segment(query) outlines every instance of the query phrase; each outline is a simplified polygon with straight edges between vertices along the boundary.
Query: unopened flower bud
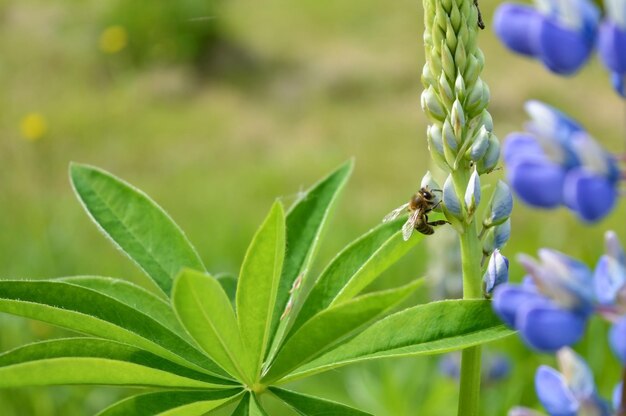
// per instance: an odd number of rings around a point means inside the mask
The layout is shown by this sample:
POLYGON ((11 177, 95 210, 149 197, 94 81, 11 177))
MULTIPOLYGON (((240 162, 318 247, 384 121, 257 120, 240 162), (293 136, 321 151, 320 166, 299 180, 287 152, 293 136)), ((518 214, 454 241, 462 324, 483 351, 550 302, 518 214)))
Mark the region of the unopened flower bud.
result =
POLYGON ((473 143, 468 153, 469 158, 473 161, 476 162, 480 161, 486 153, 488 149, 489 145, 489 137, 490 135, 484 125, 483 125, 473 139, 473 143))
POLYGON ((465 198, 465 202, 467 209, 468 215, 472 216, 480 202, 481 192, 480 182, 479 175, 475 169, 470 178, 468 185, 466 189, 465 198))
POLYGON ((430 65, 424 65, 422 75, 422 83, 427 86, 433 85, 437 82, 436 81, 430 69, 430 65))
POLYGON ((447 211, 454 216, 458 218, 462 218, 463 216, 461 202, 455 190, 453 183, 452 177, 453 176, 449 175, 444 184, 443 189, 443 203, 447 211))
POLYGON ((508 282, 509 270, 509 262, 507 258, 501 254, 499 250, 495 249, 489 261, 486 273, 483 277, 484 291, 487 296, 491 296, 495 287, 500 284, 508 282))
POLYGON ((460 73, 459 73, 455 81, 455 85, 454 87, 456 95, 460 100, 464 100, 466 92, 466 85, 464 80, 460 73))
POLYGON ((480 122, 479 124, 483 126, 490 132, 492 132, 494 127, 493 124, 493 120, 491 115, 487 110, 483 110, 480 116, 480 122))
POLYGON ((510 217, 513 205, 513 198, 510 189, 506 183, 502 181, 498 181, 496 188, 489 204, 489 213, 487 218, 483 222, 484 227, 489 227, 503 223, 510 217))
POLYGON ((483 252, 485 255, 489 255, 493 252, 498 249, 502 249, 509 239, 511 230, 510 227, 510 220, 508 220, 503 223, 489 229, 484 237, 483 242, 483 252))
POLYGON ((442 132, 444 139, 444 144, 450 147, 451 150, 456 151, 458 147, 459 137, 455 133, 453 125, 447 117, 443 123, 442 132))
POLYGON ((432 117, 442 122, 446 117, 446 113, 438 98, 436 93, 433 87, 429 86, 428 88, 424 90, 421 96, 421 103, 423 111, 424 111, 432 117))
POLYGON ((482 67, 479 61, 474 55, 470 55, 467 60, 466 67, 464 72, 463 77, 467 86, 470 86, 474 84, 478 78, 481 71, 482 71, 482 67))
POLYGON ((464 111, 462 106, 458 98, 453 104, 451 114, 451 123, 455 133, 459 137, 461 137, 462 131, 465 125, 466 120, 464 111))
POLYGON ((489 145, 487 150, 485 154, 481 160, 477 164, 477 168, 480 173, 489 173, 496 167, 500 157, 500 144, 498 138, 494 134, 490 134, 489 139, 489 145))
POLYGON ((439 84, 439 90, 441 94, 440 96, 443 100, 445 104, 450 105, 455 99, 455 95, 444 73, 442 73, 439 79, 438 86, 439 84))
POLYGON ((446 170, 450 169, 448 162, 446 160, 445 155, 442 134, 441 129, 438 125, 434 124, 428 127, 427 132, 427 137, 428 147, 430 152, 433 159, 442 169, 446 170))
POLYGON ((471 89, 468 97, 466 103, 467 107, 473 110, 477 108, 483 100, 484 90, 486 84, 479 77, 476 82, 471 89))

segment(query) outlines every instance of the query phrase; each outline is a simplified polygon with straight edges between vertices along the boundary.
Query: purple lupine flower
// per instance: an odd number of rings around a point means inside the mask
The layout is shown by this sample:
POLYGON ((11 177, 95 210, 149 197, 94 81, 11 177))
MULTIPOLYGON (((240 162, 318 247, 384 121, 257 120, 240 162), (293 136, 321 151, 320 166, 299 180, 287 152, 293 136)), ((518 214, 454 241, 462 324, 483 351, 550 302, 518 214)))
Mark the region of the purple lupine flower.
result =
POLYGON ((535 375, 535 388, 540 401, 547 412, 552 416, 568 416, 587 415, 610 416, 610 411, 608 404, 598 396, 591 371, 583 359, 570 349, 566 347, 559 350, 557 354, 557 358, 561 373, 548 366, 540 366, 535 375))
POLYGON ((626 3, 622 0, 605 0, 606 11, 607 17, 600 26, 598 42, 598 48, 600 57, 604 64, 612 74, 612 83, 615 89, 621 96, 626 98, 626 91, 624 87, 624 83, 626 76, 626 3))
POLYGON ((620 409, 620 408, 622 401, 622 396, 624 395, 623 388, 623 382, 619 382, 615 387, 613 391, 612 398, 612 402, 614 410, 615 409, 620 409))
POLYGON ((621 315, 626 314, 626 254, 620 243, 616 233, 612 231, 605 232, 605 242, 606 252, 599 260, 594 273, 594 285, 596 300, 599 305, 598 309, 607 319, 611 320, 621 315))
POLYGON ((557 0, 536 0, 537 7, 508 3, 501 5, 496 11, 494 18, 494 26, 496 34, 508 48, 516 52, 539 60, 551 71, 560 74, 572 74, 582 67, 592 52, 596 38, 600 15, 598 8, 589 0, 573 0, 565 2, 557 0))
POLYGON ((564 205, 576 213, 580 219, 586 222, 595 222, 606 216, 613 208, 617 199, 620 174, 617 160, 600 146, 579 124, 554 108, 538 101, 528 101, 525 107, 531 119, 526 126, 526 131, 509 134, 504 143, 503 158, 507 168, 507 176, 510 184, 519 198, 531 206, 549 209, 564 205))
POLYGON ((622 364, 622 366, 626 366, 626 316, 622 316, 618 321, 614 323, 610 330, 609 335, 609 343, 614 354, 619 359, 622 364))
POLYGON ((503 284, 497 287, 494 292, 493 308, 503 321, 509 326, 519 331, 522 338, 528 345, 537 350, 548 352, 576 343, 583 335, 587 321, 592 311, 592 275, 590 270, 582 263, 561 253, 543 248, 539 252, 540 264, 528 256, 521 255, 517 258, 529 274, 521 285, 503 284))

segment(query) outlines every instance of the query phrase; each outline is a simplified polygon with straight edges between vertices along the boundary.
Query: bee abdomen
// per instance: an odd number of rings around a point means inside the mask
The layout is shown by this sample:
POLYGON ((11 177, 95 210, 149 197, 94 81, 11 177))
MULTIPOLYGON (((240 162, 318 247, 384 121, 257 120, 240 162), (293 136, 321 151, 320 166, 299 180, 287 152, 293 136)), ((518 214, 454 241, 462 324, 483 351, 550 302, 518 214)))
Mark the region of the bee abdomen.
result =
POLYGON ((416 224, 415 229, 419 232, 426 235, 430 235, 434 233, 434 228, 425 222, 419 222, 416 224))

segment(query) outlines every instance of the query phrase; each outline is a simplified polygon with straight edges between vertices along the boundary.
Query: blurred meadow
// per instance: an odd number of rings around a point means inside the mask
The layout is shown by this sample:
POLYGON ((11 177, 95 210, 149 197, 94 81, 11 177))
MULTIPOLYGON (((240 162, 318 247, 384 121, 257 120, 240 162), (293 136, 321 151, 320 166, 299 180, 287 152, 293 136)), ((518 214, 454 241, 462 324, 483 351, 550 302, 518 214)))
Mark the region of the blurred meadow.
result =
MULTIPOLYGON (((194 243, 210 271, 236 273, 250 238, 276 197, 289 204, 297 194, 345 160, 354 157, 357 166, 326 233, 317 265, 318 271, 345 244, 379 223, 385 214, 408 199, 431 164, 425 138, 426 120, 420 109, 423 22, 421 3, 407 0, 228 0, 142 1, 0 0, 0 164, 0 277, 41 278, 75 275, 119 276, 147 286, 147 279, 98 232, 74 197, 66 175, 70 160, 100 166, 141 188, 166 209, 194 243)), ((559 78, 546 72, 539 64, 512 55, 498 43, 488 25, 498 1, 480 0, 487 28, 479 37, 487 61, 483 77, 492 90, 491 112, 498 137, 520 128, 526 117, 521 105, 531 97, 555 105, 576 118, 611 151, 623 153, 626 142, 626 108, 610 88, 606 74, 596 58, 574 78, 559 78)), ((438 357, 421 357, 349 367, 296 384, 294 388, 352 404, 377 415, 452 415, 456 413, 457 383, 438 372, 438 357)), ((593 266, 603 250, 602 234, 612 228, 626 241, 625 201, 599 225, 583 226, 566 210, 536 211, 517 203, 512 218, 512 238, 503 252, 512 259, 518 251, 532 254, 545 245, 578 257, 593 266)), ((129 392, 123 389, 59 387, 0 391, 1 415, 91 415, 129 392)), ((551 357, 532 354, 515 338, 489 346, 512 357, 511 375, 485 387, 482 394, 483 415, 503 415, 513 404, 537 405, 532 378, 538 363, 554 363, 551 357)), ((594 368, 601 393, 606 397, 617 378, 617 361, 607 352, 604 323, 595 320, 584 341, 578 345, 594 368)), ((70 334, 50 326, 3 315, 0 319, 0 344, 2 352, 32 340, 70 334)), ((378 286, 404 283, 427 272, 428 264, 438 264, 422 245, 381 277, 378 286)), ((512 279, 521 279, 521 268, 512 260, 512 279)), ((492 172, 492 181, 503 175, 503 170, 492 172)), ((427 292, 412 302, 427 301, 427 292)))

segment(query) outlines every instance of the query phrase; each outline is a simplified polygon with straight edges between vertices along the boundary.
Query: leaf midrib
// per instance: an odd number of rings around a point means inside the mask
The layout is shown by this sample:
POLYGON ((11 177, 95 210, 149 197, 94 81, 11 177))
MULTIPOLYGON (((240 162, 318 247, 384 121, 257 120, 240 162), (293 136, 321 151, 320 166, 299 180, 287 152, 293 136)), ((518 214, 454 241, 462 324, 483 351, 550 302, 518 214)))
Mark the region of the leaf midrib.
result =
MULTIPOLYGON (((160 269, 163 273, 171 278, 170 274, 168 272, 151 250, 146 247, 143 243, 131 230, 110 204, 108 200, 104 198, 100 192, 101 186, 91 186, 94 194, 109 210, 117 221, 121 224, 123 228, 140 247, 148 254, 150 258, 160 269)), ((113 239, 114 242, 143 270, 149 275, 151 274, 137 261, 128 253, 124 249, 120 243, 113 239)), ((159 208, 148 199, 149 203, 158 210, 162 212, 159 208)), ((90 213, 89 207, 86 208, 90 213)), ((100 224, 97 220, 96 224, 100 224)), ((109 234, 104 230, 107 235, 109 234)))
MULTIPOLYGON (((390 358, 387 355, 375 356, 374 355, 384 352, 392 353, 394 351, 415 346, 420 344, 399 346, 389 350, 380 349, 358 357, 353 357, 332 363, 328 363, 318 367, 312 367, 300 372, 292 372, 287 376, 276 382, 276 384, 284 384, 305 377, 323 372, 354 363, 379 359, 390 358)), ((462 339, 470 335, 482 332, 488 333, 500 330, 507 327, 503 324, 501 324, 487 329, 470 331, 461 335, 457 335, 436 340, 429 341, 421 344, 426 345, 433 343, 457 339, 462 339)), ((445 348, 415 352, 409 352, 398 354, 393 354, 392 357, 403 357, 417 355, 425 355, 436 354, 440 352, 444 352, 457 350, 458 348, 454 347, 451 349, 445 349, 445 348)), ((483 342, 479 340, 475 342, 467 344, 466 347, 477 345, 483 342)), ((325 354, 330 354, 335 350, 331 350, 317 358, 319 359, 323 358, 325 354)), ((342 345, 336 348, 340 348, 344 345, 342 345)))
POLYGON ((278 264, 278 259, 280 256, 279 232, 278 227, 280 223, 278 216, 275 221, 275 228, 274 239, 275 243, 274 252, 274 261, 272 275, 272 286, 271 291, 272 295, 272 299, 267 303, 266 320, 262 342, 261 349, 259 356, 258 363, 256 362, 258 368, 254 369, 256 378, 260 378, 262 367, 262 363, 269 337, 277 295, 277 287, 279 286, 280 276, 278 264))

